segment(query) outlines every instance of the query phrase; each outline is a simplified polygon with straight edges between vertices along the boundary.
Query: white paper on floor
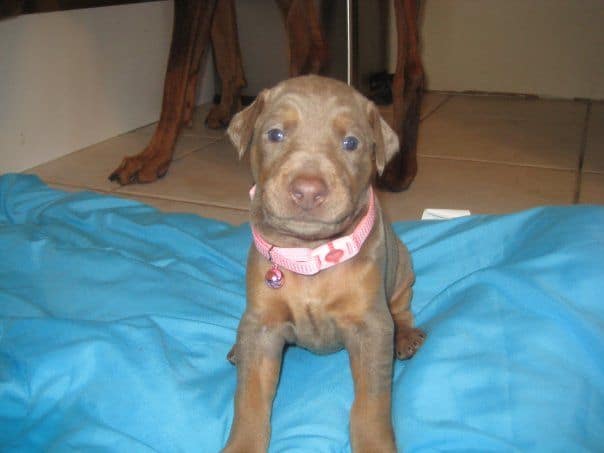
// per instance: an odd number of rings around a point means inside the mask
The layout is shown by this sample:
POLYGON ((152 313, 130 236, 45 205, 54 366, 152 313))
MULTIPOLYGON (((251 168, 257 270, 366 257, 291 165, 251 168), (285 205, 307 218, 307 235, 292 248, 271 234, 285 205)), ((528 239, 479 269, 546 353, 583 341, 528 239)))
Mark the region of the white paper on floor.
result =
POLYGON ((442 220, 451 219, 459 217, 468 216, 472 214, 469 210, 447 209, 440 209, 428 208, 423 211, 422 220, 442 220))

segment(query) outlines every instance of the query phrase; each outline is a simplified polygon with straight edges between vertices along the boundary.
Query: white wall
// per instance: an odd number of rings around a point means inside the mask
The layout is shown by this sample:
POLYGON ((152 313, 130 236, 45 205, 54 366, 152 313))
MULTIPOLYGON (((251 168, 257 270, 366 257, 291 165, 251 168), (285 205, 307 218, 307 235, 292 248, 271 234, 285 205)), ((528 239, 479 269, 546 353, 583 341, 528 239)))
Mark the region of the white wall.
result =
MULTIPOLYGON (((20 16, 0 21, 0 173, 22 170, 157 120, 160 112, 164 78, 171 37, 173 6, 171 0, 109 7, 20 16)), ((200 100, 208 101, 214 93, 213 72, 210 53, 200 100)))
MULTIPOLYGON (((421 0, 422 5, 420 24, 423 57, 429 89, 451 91, 479 91, 534 94, 547 97, 604 99, 604 0, 421 0)), ((244 93, 253 94, 287 76, 287 51, 284 31, 280 16, 272 1, 236 0, 244 65, 249 84, 244 93)), ((396 51, 395 30, 390 26, 390 69, 394 71, 396 51)))
MULTIPOLYGON (((604 0, 424 0, 421 28, 422 50, 429 90, 465 91, 469 90, 495 92, 523 93, 554 97, 604 99, 604 0)), ((391 67, 393 69, 396 46, 391 28, 391 67)))
POLYGON ((281 13, 273 0, 235 0, 238 24, 239 39, 244 69, 248 85, 241 91, 245 95, 255 96, 261 90, 271 86, 288 77, 288 54, 287 39, 281 13))

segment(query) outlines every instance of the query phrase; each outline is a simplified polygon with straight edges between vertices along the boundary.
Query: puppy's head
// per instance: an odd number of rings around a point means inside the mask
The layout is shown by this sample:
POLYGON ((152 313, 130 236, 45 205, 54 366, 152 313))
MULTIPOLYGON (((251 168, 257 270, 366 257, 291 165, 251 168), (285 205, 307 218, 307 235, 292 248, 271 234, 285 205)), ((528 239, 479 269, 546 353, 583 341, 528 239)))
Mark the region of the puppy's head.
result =
POLYGON ((398 138, 380 115, 374 104, 343 82, 316 76, 304 76, 287 80, 268 90, 261 92, 254 103, 234 117, 228 129, 228 133, 240 156, 250 150, 252 174, 257 186, 252 205, 252 219, 281 233, 309 240, 327 239, 348 229, 366 205, 368 188, 376 171, 380 174, 388 161, 398 149, 398 138))

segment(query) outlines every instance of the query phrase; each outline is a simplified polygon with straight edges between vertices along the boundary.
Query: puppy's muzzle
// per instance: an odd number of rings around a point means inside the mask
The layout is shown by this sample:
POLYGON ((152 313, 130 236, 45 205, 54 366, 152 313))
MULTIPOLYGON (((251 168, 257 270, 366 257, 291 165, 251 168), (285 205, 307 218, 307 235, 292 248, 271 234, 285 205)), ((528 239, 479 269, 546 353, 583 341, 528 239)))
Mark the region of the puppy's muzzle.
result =
POLYGON ((297 176, 290 184, 288 189, 292 200, 298 207, 305 211, 311 211, 321 205, 325 200, 329 194, 329 190, 326 183, 322 178, 313 176, 297 176))

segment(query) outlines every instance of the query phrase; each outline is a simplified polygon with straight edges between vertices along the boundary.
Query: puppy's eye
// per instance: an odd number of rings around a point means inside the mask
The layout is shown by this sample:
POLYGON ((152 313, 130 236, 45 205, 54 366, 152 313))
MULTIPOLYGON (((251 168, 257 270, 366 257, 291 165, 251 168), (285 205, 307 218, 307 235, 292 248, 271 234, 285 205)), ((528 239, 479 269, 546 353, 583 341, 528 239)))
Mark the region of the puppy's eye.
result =
POLYGON ((342 141, 342 148, 347 151, 353 151, 357 149, 359 144, 359 140, 356 137, 352 136, 346 136, 342 141))
POLYGON ((275 128, 274 129, 270 129, 267 133, 267 134, 269 141, 274 142, 282 142, 285 138, 285 133, 281 129, 275 128))

